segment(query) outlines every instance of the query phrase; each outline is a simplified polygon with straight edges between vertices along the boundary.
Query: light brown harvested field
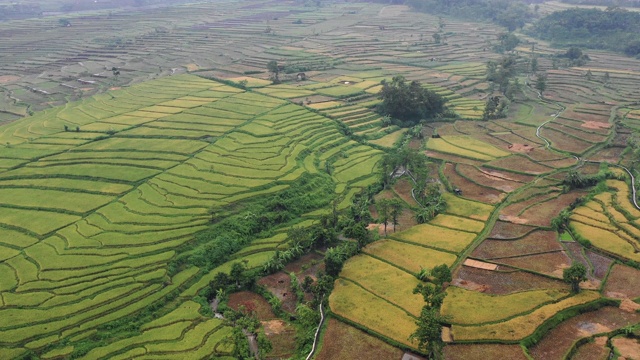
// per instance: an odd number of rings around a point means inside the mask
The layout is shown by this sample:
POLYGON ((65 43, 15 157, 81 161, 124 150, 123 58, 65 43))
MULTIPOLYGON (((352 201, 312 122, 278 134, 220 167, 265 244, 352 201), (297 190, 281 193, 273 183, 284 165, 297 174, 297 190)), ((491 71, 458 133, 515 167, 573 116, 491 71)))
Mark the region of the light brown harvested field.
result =
POLYGON ((494 261, 519 268, 525 269, 552 276, 561 279, 563 275, 563 270, 571 265, 572 261, 563 250, 559 252, 554 252, 535 255, 499 259, 494 261))
POLYGON ((228 303, 231 308, 237 311, 241 306, 244 307, 246 312, 251 313, 255 313, 258 319, 262 321, 265 320, 270 320, 276 318, 270 305, 265 298, 258 294, 247 291, 243 291, 229 295, 228 303))
POLYGON ((536 229, 535 227, 515 224, 508 222, 501 221, 497 221, 494 226, 488 238, 493 239, 514 239, 519 238, 531 232, 536 229))
POLYGON ((472 255, 474 257, 491 260, 492 258, 497 260, 502 258, 557 251, 564 250, 557 239, 556 232, 548 231, 535 231, 518 240, 486 240, 476 248, 472 255))
POLYGON ((558 196, 558 192, 553 192, 549 193, 543 193, 532 197, 526 200, 508 205, 508 206, 503 209, 500 214, 501 216, 500 220, 506 219, 510 219, 506 221, 514 222, 513 219, 519 219, 518 223, 529 223, 530 219, 519 215, 523 212, 523 211, 530 207, 540 203, 544 203, 548 201, 553 198, 558 196))
POLYGON ((586 121, 580 126, 582 126, 588 129, 608 129, 612 126, 610 125, 612 124, 599 122, 593 121, 586 121))
POLYGON ((575 341, 581 338, 590 336, 594 334, 608 332, 640 321, 640 314, 634 314, 626 312, 614 307, 606 307, 592 312, 581 314, 562 323, 544 336, 541 341, 530 349, 530 354, 536 359, 552 360, 561 359, 575 341))
POLYGON ((503 295, 521 291, 542 289, 557 290, 565 290, 569 288, 568 285, 561 280, 553 280, 547 277, 537 275, 503 266, 499 266, 498 271, 485 270, 463 266, 458 270, 453 282, 454 285, 469 290, 478 291, 496 295, 503 295))
POLYGON ((623 151, 624 151, 624 147, 612 147, 608 148, 604 148, 589 156, 589 160, 604 162, 608 162, 613 164, 617 163, 620 159, 623 151))
POLYGON ((462 176, 479 185, 497 189, 504 192, 511 192, 524 185, 523 183, 507 179, 507 176, 503 176, 496 171, 491 172, 482 170, 465 164, 457 164, 455 170, 462 176))
POLYGON ((610 349, 606 345, 608 339, 605 335, 600 337, 596 337, 593 342, 588 343, 579 347, 575 354, 570 358, 573 360, 605 360, 608 356, 610 349))
POLYGON ((513 360, 525 360, 527 359, 519 345, 480 344, 462 344, 458 345, 449 345, 444 348, 444 355, 446 360, 485 360, 490 359, 513 360))
POLYGON ((612 339, 612 344, 617 353, 621 354, 618 359, 636 359, 640 358, 640 343, 637 339, 633 338, 628 338, 619 336, 612 339))
POLYGON ((551 151, 546 148, 537 148, 526 155, 535 161, 545 161, 565 159, 567 156, 563 154, 556 153, 551 151))
MULTIPOLYGON (((495 160, 488 163, 488 165, 503 169, 526 173, 528 174, 537 175, 547 173, 554 170, 551 167, 538 163, 532 161, 528 157, 516 155, 513 155, 508 157, 495 160)), ((532 151, 527 151, 528 153, 532 151)))
POLYGON ((439 159, 451 163, 461 163, 468 164, 474 166, 479 166, 484 163, 481 161, 471 159, 450 154, 438 152, 432 150, 428 150, 424 153, 430 158, 439 159))
POLYGON ((465 266, 478 269, 492 271, 494 271, 499 267, 495 264, 493 264, 476 260, 470 259, 466 259, 463 264, 465 266))
POLYGON ((552 218, 558 215, 560 211, 566 208, 577 199, 588 194, 586 191, 576 191, 569 193, 560 195, 556 198, 550 200, 543 203, 534 205, 523 212, 520 217, 527 219, 529 224, 533 224, 541 226, 550 226, 552 218))
POLYGON ((447 163, 445 166, 444 173, 452 187, 462 190, 462 197, 490 204, 495 204, 501 201, 506 195, 498 190, 491 188, 478 185, 461 176, 456 172, 453 164, 447 163))
POLYGON ((560 150, 565 151, 576 154, 581 154, 589 148, 594 145, 593 143, 581 140, 577 138, 568 136, 564 133, 556 130, 553 130, 548 127, 544 127, 541 131, 541 135, 545 137, 551 141, 552 147, 560 150))
POLYGON ((604 289, 604 294, 605 296, 619 299, 628 298, 634 299, 640 297, 640 270, 635 269, 625 265, 617 264, 613 266, 607 280, 604 289))
POLYGON ((19 76, 11 75, 4 75, 0 76, 0 84, 4 84, 20 80, 20 78, 19 76))
POLYGON ((403 353, 402 350, 395 348, 379 339, 351 326, 345 324, 332 318, 328 320, 326 331, 323 336, 323 346, 315 359, 320 360, 348 360, 361 358, 362 359, 400 359, 403 353))

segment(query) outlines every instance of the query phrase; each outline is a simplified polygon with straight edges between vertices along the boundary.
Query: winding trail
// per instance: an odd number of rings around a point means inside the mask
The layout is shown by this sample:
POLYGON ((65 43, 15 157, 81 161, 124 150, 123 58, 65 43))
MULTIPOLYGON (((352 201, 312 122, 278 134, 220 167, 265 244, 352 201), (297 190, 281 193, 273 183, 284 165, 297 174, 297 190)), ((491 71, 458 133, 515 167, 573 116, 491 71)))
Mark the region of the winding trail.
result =
MULTIPOLYGON (((583 159, 577 156, 571 155, 579 162, 584 162, 596 164, 607 163, 608 165, 617 167, 622 169, 628 173, 631 179, 632 198, 632 202, 635 207, 640 210, 640 207, 637 202, 636 197, 636 182, 634 176, 629 169, 621 165, 598 161, 583 159)), ((543 123, 537 127, 536 132, 536 136, 542 140, 546 143, 545 147, 551 150, 555 150, 551 146, 550 141, 541 135, 541 129, 547 124, 557 119, 567 108, 561 104, 557 102, 552 102, 560 107, 560 109, 553 117, 553 118, 543 123)), ((536 91, 539 99, 542 101, 546 101, 542 98, 542 94, 538 91, 536 91)))
POLYGON ((319 337, 320 331, 325 320, 325 316, 323 308, 323 298, 320 302, 319 308, 321 316, 321 319, 315 334, 313 343, 312 348, 309 354, 306 358, 305 360, 310 360, 313 356, 316 350, 319 337))

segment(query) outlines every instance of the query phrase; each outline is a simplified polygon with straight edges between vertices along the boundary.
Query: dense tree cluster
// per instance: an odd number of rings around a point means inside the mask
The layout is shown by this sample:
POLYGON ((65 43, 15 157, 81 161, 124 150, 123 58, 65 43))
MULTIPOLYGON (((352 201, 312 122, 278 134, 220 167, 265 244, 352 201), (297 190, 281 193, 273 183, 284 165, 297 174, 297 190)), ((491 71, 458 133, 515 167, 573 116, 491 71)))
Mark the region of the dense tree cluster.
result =
POLYGON ((434 118, 440 115, 446 110, 444 98, 436 93, 421 86, 418 81, 411 81, 409 84, 403 76, 394 76, 391 82, 382 81, 382 88, 379 95, 382 100, 377 109, 381 114, 390 116, 401 121, 398 125, 413 126, 423 119, 434 118))
POLYGON ((506 27, 511 31, 521 28, 533 17, 527 5, 523 2, 507 0, 408 0, 407 3, 414 8, 420 11, 464 17, 477 20, 489 20, 506 27))
POLYGON ((553 13, 539 20, 531 30, 532 35, 558 44, 569 45, 587 48, 604 49, 623 52, 630 56, 640 55, 640 40, 637 36, 640 32, 640 13, 629 11, 615 7, 611 7, 606 10, 592 9, 570 9, 553 13))
POLYGON ((640 7, 640 0, 561 0, 561 2, 570 4, 583 5, 609 6, 630 7, 640 7))
POLYGON ((416 321, 417 329, 411 334, 410 340, 418 340, 418 348, 426 353, 429 359, 439 359, 443 358, 443 351, 444 343, 442 339, 442 324, 450 320, 447 317, 440 315, 440 308, 446 296, 445 285, 453 279, 449 268, 446 264, 442 264, 433 268, 431 272, 432 279, 432 283, 419 283, 413 291, 414 294, 421 294, 425 302, 420 315, 416 321))

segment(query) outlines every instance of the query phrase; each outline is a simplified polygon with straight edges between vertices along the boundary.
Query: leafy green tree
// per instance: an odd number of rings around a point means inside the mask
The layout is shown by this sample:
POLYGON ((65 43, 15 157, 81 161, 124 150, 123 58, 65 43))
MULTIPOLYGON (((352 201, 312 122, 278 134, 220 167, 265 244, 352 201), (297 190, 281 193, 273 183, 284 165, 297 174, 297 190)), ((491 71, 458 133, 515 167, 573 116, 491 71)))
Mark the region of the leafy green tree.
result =
POLYGON ((391 206, 390 201, 386 199, 381 199, 376 203, 376 207, 378 214, 378 221, 383 223, 384 225, 384 229, 385 237, 387 234, 387 225, 389 218, 389 214, 391 206))
POLYGON ((442 264, 435 267, 431 270, 431 275, 433 278, 433 283, 441 287, 446 283, 452 282, 452 276, 451 271, 446 264, 442 264))
POLYGON ((436 44, 440 44, 442 39, 442 37, 440 33, 435 33, 431 36, 433 37, 434 41, 436 44))
POLYGON ((278 64, 276 60, 272 60, 267 63, 267 67, 268 71, 272 73, 272 79, 274 84, 280 83, 279 76, 280 69, 278 64))
POLYGON ((259 360, 266 359, 267 355, 268 354, 273 350, 273 346, 271 342, 267 337, 264 332, 265 331, 259 331, 257 334, 256 338, 258 347, 258 352, 256 356, 259 360))
POLYGON ((419 283, 413 291, 413 294, 421 294, 425 302, 425 307, 431 308, 438 309, 440 308, 447 294, 440 288, 431 284, 425 284, 419 283))
POLYGON ((539 74, 536 79, 536 83, 535 85, 536 89, 541 93, 539 94, 543 94, 547 87, 547 76, 544 74, 539 74))
POLYGON ((517 47, 520 43, 520 39, 514 34, 509 32, 510 33, 503 33, 497 36, 500 43, 500 45, 496 47, 496 50, 501 53, 505 51, 511 51, 517 47))
POLYGON ((574 47, 571 47, 565 52, 564 56, 572 60, 576 60, 579 59, 583 57, 583 53, 581 49, 578 47, 572 46, 574 47))
POLYGON ((396 231, 396 227, 399 223, 399 218, 402 213, 404 210, 404 205, 402 201, 396 198, 395 198, 390 201, 390 215, 392 220, 394 233, 396 231))
POLYGON ((574 262, 571 266, 563 271, 563 277, 564 281, 570 284, 574 293, 580 293, 580 285, 579 287, 580 282, 587 280, 587 276, 586 275, 587 271, 584 265, 578 262, 574 262))
POLYGON ((446 110, 444 98, 436 93, 432 91, 422 87, 418 81, 412 81, 408 84, 406 79, 402 76, 394 76, 391 82, 382 81, 382 88, 378 94, 382 101, 378 106, 378 111, 383 115, 388 115, 412 126, 418 123, 421 119, 438 117, 446 110))
POLYGON ((246 269, 245 264, 242 262, 236 262, 232 264, 232 267, 230 271, 230 279, 235 282, 237 287, 239 287, 244 278, 244 272, 246 269))
POLYGON ((538 66, 539 66, 537 57, 533 56, 530 63, 530 67, 531 73, 536 73, 538 70, 538 66))
POLYGON ((418 340, 418 348, 427 353, 428 360, 443 359, 443 351, 444 343, 442 340, 442 323, 446 321, 446 318, 440 315, 437 309, 424 306, 419 317, 416 321, 417 329, 410 335, 409 340, 418 340))
POLYGON ((563 209, 559 214, 558 216, 554 217, 551 221, 551 227, 555 230, 561 233, 565 231, 567 227, 569 222, 569 218, 571 214, 569 210, 567 209, 563 209))

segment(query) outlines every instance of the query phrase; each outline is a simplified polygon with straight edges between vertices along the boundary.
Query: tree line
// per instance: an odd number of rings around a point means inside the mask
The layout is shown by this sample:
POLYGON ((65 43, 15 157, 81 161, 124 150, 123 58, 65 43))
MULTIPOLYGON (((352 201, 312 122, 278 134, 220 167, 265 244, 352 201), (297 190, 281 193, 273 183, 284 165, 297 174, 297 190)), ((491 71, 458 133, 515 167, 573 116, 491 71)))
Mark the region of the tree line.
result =
POLYGON ((630 56, 640 56, 640 39, 638 35, 640 31, 640 13, 629 11, 616 7, 611 7, 603 11, 595 8, 591 9, 569 9, 553 13, 541 19, 532 27, 530 34, 537 37, 557 44, 596 49, 602 49, 623 52, 630 56))

